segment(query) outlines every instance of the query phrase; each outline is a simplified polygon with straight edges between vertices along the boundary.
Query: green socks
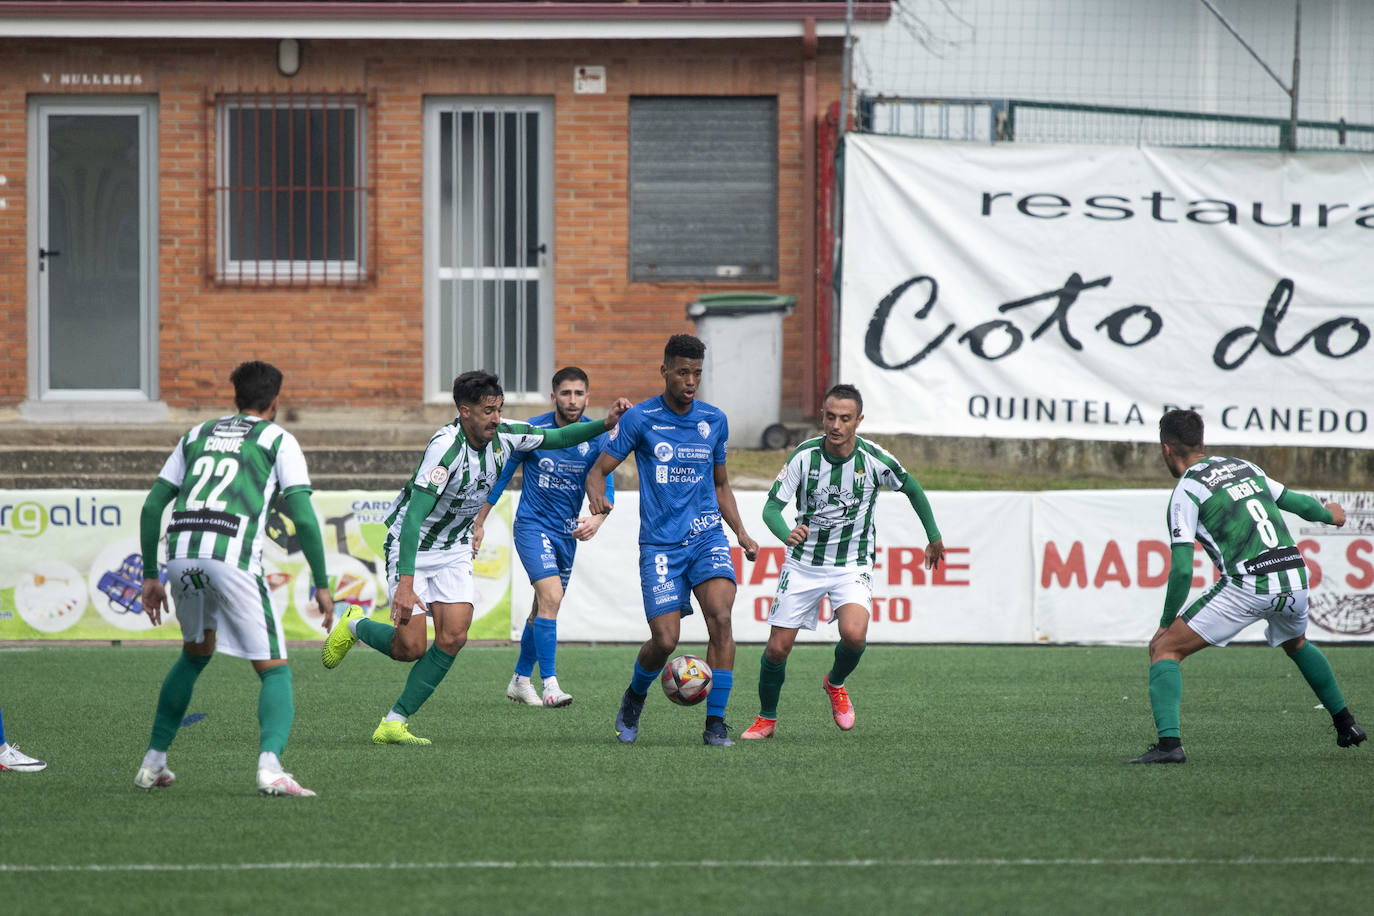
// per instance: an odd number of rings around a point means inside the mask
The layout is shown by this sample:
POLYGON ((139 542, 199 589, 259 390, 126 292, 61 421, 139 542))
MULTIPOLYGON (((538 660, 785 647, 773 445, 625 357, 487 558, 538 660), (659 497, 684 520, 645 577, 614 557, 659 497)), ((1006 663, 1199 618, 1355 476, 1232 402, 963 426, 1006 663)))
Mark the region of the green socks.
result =
POLYGON ((392 638, 396 627, 366 618, 365 618, 357 621, 355 633, 359 640, 385 655, 390 656, 392 638))
MULTIPOLYGON (((433 643, 421 659, 413 664, 401 696, 393 707, 393 711, 407 717, 411 716, 424 704, 446 675, 455 657, 442 651, 437 645, 433 643)), ((360 621, 359 632, 360 637, 363 628, 360 621)))
POLYGON ((1149 673, 1149 696, 1158 736, 1162 738, 1181 738, 1180 725, 1180 711, 1182 688, 1181 668, 1179 662, 1173 659, 1163 659, 1150 666, 1149 673))
POLYGON ((1301 649, 1289 655, 1329 714, 1334 716, 1346 708, 1346 703, 1328 661, 1320 650, 1309 641, 1305 641, 1301 649))
POLYGON ((761 658, 759 687, 760 709, 760 716, 770 719, 777 719, 777 714, 776 710, 782 686, 785 680, 786 658, 776 663, 770 661, 765 653, 761 658))
POLYGON ((259 671, 261 683, 258 711, 260 727, 260 752, 270 752, 282 757, 294 718, 293 681, 290 668, 286 664, 259 671))
POLYGON ((849 648, 841 641, 836 646, 834 652, 834 663, 829 675, 829 682, 832 687, 843 686, 846 678, 857 666, 867 645, 860 647, 857 651, 849 648))
POLYGON ((158 700, 149 748, 165 752, 173 741, 190 702, 195 682, 213 656, 191 656, 183 649, 163 681, 158 700))

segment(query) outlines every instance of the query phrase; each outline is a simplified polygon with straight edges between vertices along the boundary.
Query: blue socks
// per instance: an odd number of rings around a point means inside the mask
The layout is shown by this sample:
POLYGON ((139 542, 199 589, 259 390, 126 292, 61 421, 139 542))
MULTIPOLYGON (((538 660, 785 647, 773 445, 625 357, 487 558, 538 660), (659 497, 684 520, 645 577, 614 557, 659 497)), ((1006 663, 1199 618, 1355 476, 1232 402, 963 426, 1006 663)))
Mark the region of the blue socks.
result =
POLYGON ((527 619, 521 636, 520 651, 514 670, 515 675, 527 678, 532 676, 537 655, 536 654, 534 629, 531 621, 527 619))
POLYGON ((707 718, 714 716, 723 717, 733 685, 733 670, 714 670, 711 689, 707 699, 707 718))
POLYGON ((661 668, 654 671, 648 671, 641 667, 636 658, 633 670, 633 675, 629 687, 630 691, 640 696, 646 695, 649 687, 659 675, 661 668))
POLYGON ((522 634, 520 653, 514 671, 516 675, 528 678, 532 676, 536 661, 537 661, 542 679, 556 677, 557 624, 556 619, 536 617, 531 620, 527 620, 522 634))
POLYGON ((533 622, 533 640, 540 670, 541 678, 546 678, 556 677, 556 670, 557 624, 555 619, 536 617, 533 622))

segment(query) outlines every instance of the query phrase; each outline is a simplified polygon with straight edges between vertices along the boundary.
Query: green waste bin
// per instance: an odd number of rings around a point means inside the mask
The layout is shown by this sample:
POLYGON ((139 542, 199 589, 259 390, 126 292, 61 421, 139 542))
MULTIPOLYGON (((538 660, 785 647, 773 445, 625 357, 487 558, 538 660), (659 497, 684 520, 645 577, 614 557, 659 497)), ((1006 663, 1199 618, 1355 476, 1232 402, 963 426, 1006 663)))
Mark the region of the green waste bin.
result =
POLYGON ((687 306, 687 315, 696 322, 697 335, 706 345, 702 383, 698 392, 700 399, 722 409, 728 417, 731 445, 745 448, 783 448, 789 443, 789 431, 780 422, 782 355, 782 321, 796 305, 795 295, 749 292, 702 294, 687 306))

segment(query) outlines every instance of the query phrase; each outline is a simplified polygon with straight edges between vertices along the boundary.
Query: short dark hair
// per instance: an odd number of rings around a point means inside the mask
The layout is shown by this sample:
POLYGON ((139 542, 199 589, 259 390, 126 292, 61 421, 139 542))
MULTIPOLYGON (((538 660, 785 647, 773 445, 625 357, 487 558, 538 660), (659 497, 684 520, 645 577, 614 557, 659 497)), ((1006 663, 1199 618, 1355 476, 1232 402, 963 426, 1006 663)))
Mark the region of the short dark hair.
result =
POLYGON ((1200 414, 1193 410, 1171 409, 1162 416, 1159 422, 1160 442, 1176 447, 1181 447, 1191 450, 1201 448, 1203 444, 1204 423, 1200 414))
POLYGON ((235 388, 235 405, 241 411, 266 411, 279 393, 283 378, 282 372, 274 366, 265 362, 255 360, 241 363, 231 372, 229 379, 235 388))
POLYGON ((859 414, 863 413, 863 400, 858 388, 850 384, 840 383, 831 387, 826 393, 823 399, 822 403, 832 397, 839 399, 847 399, 855 401, 857 405, 859 414))
POLYGON ((474 370, 462 374, 456 377, 453 384, 453 398, 456 406, 480 404, 487 397, 503 398, 503 391, 497 375, 481 370, 474 370))
POLYGON ((556 392, 563 382, 573 380, 579 380, 584 384, 589 386, 589 380, 585 371, 578 367, 574 366, 568 366, 559 370, 552 378, 552 389, 556 392))
POLYGON ((706 346, 701 340, 694 336, 686 334, 675 334, 669 338, 664 349, 664 361, 665 365, 676 357, 691 359, 703 359, 706 351, 706 346))

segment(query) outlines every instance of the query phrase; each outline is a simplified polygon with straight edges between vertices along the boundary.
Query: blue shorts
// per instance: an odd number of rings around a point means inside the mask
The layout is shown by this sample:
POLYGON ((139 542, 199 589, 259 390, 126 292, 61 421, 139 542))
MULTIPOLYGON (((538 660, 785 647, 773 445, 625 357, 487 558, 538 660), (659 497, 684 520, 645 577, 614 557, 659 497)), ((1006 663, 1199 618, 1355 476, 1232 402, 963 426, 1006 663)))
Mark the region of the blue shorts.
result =
POLYGON ((646 620, 675 611, 686 617, 694 612, 690 602, 692 587, 713 578, 723 578, 736 582, 729 544, 723 531, 718 527, 691 540, 688 544, 668 547, 640 545, 640 574, 646 620))
POLYGON ((517 521, 513 528, 514 545, 531 583, 556 575, 560 577, 562 586, 567 589, 576 551, 577 540, 571 536, 532 524, 523 525, 517 521))

